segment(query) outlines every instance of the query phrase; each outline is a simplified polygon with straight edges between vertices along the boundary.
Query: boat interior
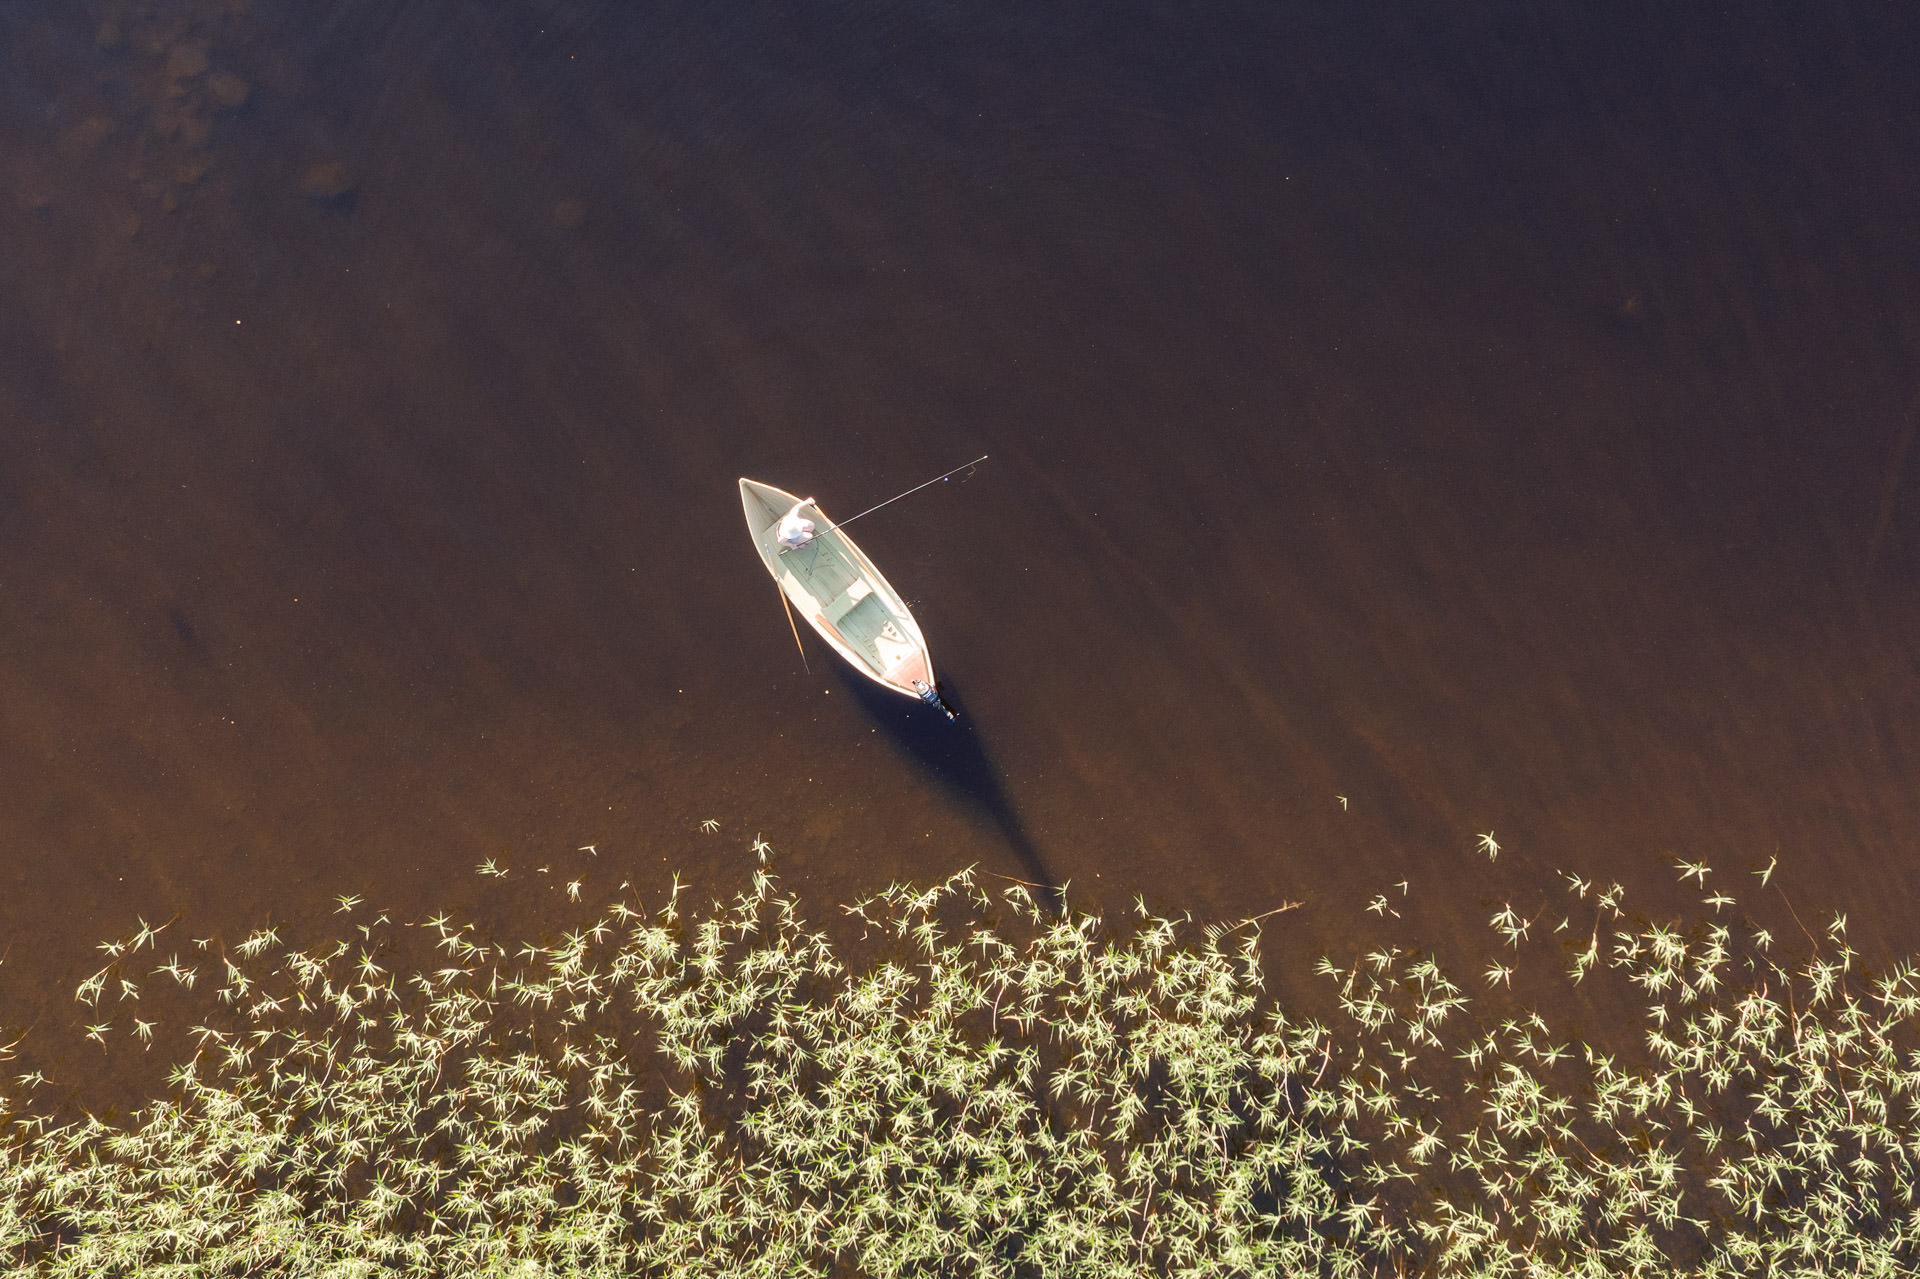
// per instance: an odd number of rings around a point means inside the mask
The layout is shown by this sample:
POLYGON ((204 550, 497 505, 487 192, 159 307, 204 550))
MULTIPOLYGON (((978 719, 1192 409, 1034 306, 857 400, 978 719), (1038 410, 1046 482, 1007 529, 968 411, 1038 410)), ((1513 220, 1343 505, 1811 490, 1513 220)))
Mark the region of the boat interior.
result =
POLYGON ((905 640, 881 594, 875 590, 835 537, 827 536, 780 556, 783 564, 807 594, 820 603, 821 616, 851 646, 870 662, 877 671, 885 671, 898 659, 887 649, 905 640))

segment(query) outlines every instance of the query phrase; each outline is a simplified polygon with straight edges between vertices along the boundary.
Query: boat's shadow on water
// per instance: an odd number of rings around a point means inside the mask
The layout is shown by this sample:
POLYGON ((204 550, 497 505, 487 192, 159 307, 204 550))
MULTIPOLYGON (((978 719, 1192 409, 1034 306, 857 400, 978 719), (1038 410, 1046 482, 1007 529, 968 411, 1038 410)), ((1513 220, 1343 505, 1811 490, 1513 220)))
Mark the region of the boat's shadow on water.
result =
POLYGON ((1024 878, 1043 890, 1035 897, 1056 914, 1062 913, 1063 899, 1060 886, 1020 819, 976 724, 966 717, 964 703, 949 681, 942 682, 942 692, 961 714, 958 722, 950 722, 937 712, 890 693, 844 669, 839 670, 841 681, 899 752, 915 761, 943 790, 964 804, 974 815, 988 820, 1011 848, 1024 871, 1024 878))

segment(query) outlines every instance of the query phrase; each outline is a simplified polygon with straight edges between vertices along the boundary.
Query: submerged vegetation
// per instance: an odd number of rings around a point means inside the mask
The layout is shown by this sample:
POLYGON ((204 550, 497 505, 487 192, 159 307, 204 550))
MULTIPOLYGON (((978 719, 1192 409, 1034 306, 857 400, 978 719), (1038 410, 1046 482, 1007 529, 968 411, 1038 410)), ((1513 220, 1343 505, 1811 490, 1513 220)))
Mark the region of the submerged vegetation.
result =
MULTIPOLYGON (((1623 983, 1647 1015, 1630 1059, 1561 1039, 1547 1017, 1525 1013, 1488 1024, 1432 958, 1392 948, 1322 967, 1340 1013, 1323 1021, 1290 1015, 1264 992, 1258 921, 1202 928, 1152 916, 1056 918, 1019 885, 988 893, 966 872, 929 888, 897 887, 848 909, 877 958, 852 965, 763 868, 733 902, 693 912, 678 888, 651 912, 625 901, 553 945, 500 948, 442 916, 409 930, 375 919, 333 944, 296 948, 271 931, 174 955, 153 927, 107 947, 110 964, 79 986, 93 1037, 156 1035, 158 990, 197 1012, 168 1096, 119 1123, 11 1103, 0 1158, 0 1253, 21 1274, 637 1275, 1743 1275, 1911 1273, 1916 1263, 1920 982, 1911 968, 1864 975, 1837 919, 1822 942, 1791 962, 1716 892, 1691 924, 1631 922, 1615 889, 1569 879, 1564 981, 1623 983), (408 939, 423 936, 439 957, 403 963, 408 939)), ((1503 999, 1518 967, 1551 945, 1509 908, 1493 916, 1498 955, 1483 977, 1503 999)))

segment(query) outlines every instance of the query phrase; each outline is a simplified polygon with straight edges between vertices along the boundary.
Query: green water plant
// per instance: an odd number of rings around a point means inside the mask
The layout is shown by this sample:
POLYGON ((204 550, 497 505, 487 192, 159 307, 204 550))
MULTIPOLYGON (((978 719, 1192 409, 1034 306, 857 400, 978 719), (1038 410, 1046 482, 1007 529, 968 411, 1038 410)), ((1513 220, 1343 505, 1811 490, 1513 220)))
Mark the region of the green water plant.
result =
MULTIPOLYGON (((118 1123, 10 1102, 0 1153, 0 1258, 24 1275, 977 1276, 1908 1274, 1916 1263, 1920 980, 1911 964, 1865 975, 1840 920, 1791 963, 1718 892, 1693 922, 1629 920, 1620 893, 1572 877, 1558 929, 1505 907, 1491 917, 1494 985, 1472 997, 1430 956, 1392 946, 1322 966, 1337 1017, 1290 1015, 1266 990, 1259 921, 1201 926, 1137 909, 1121 919, 1054 914, 1017 883, 990 891, 969 871, 928 887, 898 886, 850 906, 837 944, 761 866, 734 900, 695 911, 676 882, 652 910, 624 897, 580 929, 547 943, 502 947, 442 914, 409 929, 378 915, 337 941, 294 947, 274 929, 160 958, 162 931, 142 923, 77 990, 92 1038, 185 1034, 168 1095, 118 1123), (1545 952, 1565 957, 1567 984, 1613 980, 1646 1010, 1640 1039, 1611 1049, 1565 1040, 1543 1012, 1478 1013, 1475 998, 1511 1002, 1513 973, 1545 952)), ((1703 892, 1708 868, 1682 867, 1703 892)))

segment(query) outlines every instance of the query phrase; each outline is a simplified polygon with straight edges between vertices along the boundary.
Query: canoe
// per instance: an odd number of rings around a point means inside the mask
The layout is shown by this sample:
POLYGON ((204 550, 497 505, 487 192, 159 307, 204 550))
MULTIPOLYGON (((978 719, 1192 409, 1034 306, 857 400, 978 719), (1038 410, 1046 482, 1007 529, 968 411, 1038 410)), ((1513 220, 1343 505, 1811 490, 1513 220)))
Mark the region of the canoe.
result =
POLYGON ((926 642, 906 603, 862 550, 815 505, 803 506, 801 516, 812 520, 817 531, 813 539, 798 549, 787 550, 776 539, 779 522, 800 498, 776 487, 741 477, 739 485, 747 522, 757 552, 796 613, 854 668, 878 684, 943 710, 926 642))

